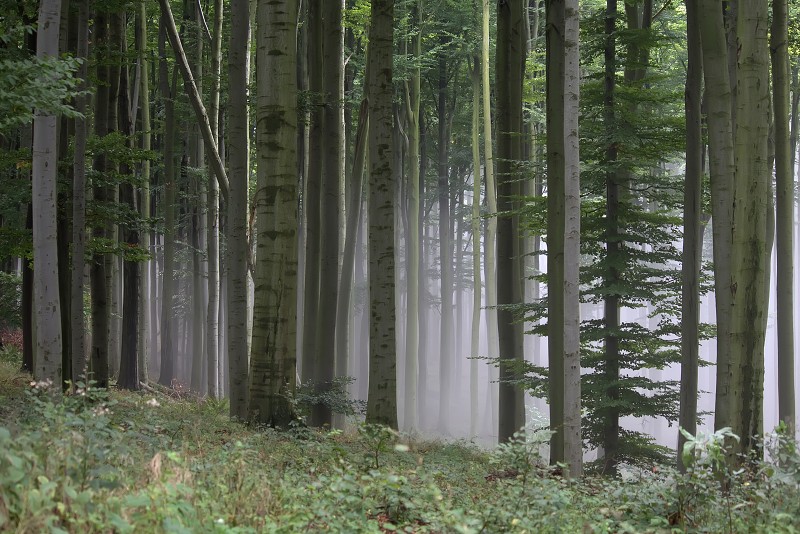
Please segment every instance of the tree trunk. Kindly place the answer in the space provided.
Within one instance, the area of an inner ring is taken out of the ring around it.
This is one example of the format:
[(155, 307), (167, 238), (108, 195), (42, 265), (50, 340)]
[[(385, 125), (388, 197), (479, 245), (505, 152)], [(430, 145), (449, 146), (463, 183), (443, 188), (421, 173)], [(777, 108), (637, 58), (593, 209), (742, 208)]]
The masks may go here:
[[(321, 246), (320, 233), (322, 229), (321, 212), (321, 192), (323, 169), (322, 155), (324, 150), (323, 131), (323, 110), (320, 102), (323, 90), (322, 69), (323, 61), (322, 38), (323, 31), (322, 18), (322, 8), (323, 0), (309, 0), (307, 10), (307, 62), (310, 98), (308, 169), (306, 177), (306, 188), (304, 198), (305, 236), (302, 351), (301, 375), (304, 382), (311, 381), (318, 388), (322, 363), (320, 347), (317, 346), (320, 315), (319, 310), (319, 301), (321, 266)], [(311, 425), (321, 425), (328, 416), (324, 407), (316, 406), (312, 408)]]
[[(488, 211), (487, 215), (488, 219), (485, 241), (485, 255), (488, 352), (489, 358), (493, 360), (499, 357), (498, 322), (497, 310), (496, 241), (497, 226), (496, 179), (494, 168), (491, 104), (490, 67), (489, 44), (490, 0), (482, 0), (482, 37), (481, 60), (482, 87), (484, 107), (483, 122), (485, 171), (486, 175), (486, 195)], [(492, 426), (498, 423), (498, 388), (495, 384), (500, 376), (494, 364), (489, 367), (489, 399), (492, 410)]]
[[(142, 133), (141, 147), (143, 151), (150, 151), (152, 135), (151, 128), (149, 74), (150, 64), (148, 60), (147, 43), (147, 2), (141, 2), (137, 14), (136, 40), (137, 50), (137, 55), (140, 66), (141, 127)], [(149, 380), (148, 371), (148, 364), (151, 350), (155, 351), (155, 345), (151, 343), (151, 324), (150, 319), (151, 287), (148, 269), (156, 260), (152, 257), (140, 267), (139, 296), (139, 338), (138, 342), (139, 350), (139, 382), (145, 383)], [(149, 220), (151, 216), (150, 191), (150, 159), (146, 157), (142, 162), (141, 173), (141, 185), (139, 213), (144, 220)], [(150, 247), (151, 235), (146, 224), (141, 231), (140, 240), (152, 255), (154, 250)]]
[(795, 422), (794, 360), (794, 277), (793, 252), (794, 180), (789, 125), (790, 103), (790, 89), (788, 43), (788, 6), (786, 0), (773, 0), (771, 39), (775, 141), (777, 267), (777, 275), (778, 388), (779, 397), (778, 418), (786, 424), (788, 436), (794, 436)]
[(767, 280), (769, 265), (771, 241), (768, 237), (768, 210), (771, 206), (770, 197), (771, 168), (768, 161), (770, 98), (768, 84), (763, 82), (769, 78), (769, 64), (767, 34), (767, 0), (741, 0), (739, 4), (737, 31), (739, 58), (737, 71), (736, 116), (734, 140), (735, 168), (733, 244), (731, 281), (732, 297), (731, 362), (740, 372), (734, 385), (741, 393), (741, 403), (734, 411), (734, 430), (742, 439), (742, 451), (749, 451), (756, 446), (756, 442), (763, 429), (763, 383), (764, 347), (769, 297)]
[(497, 88), (498, 170), (498, 211), (505, 214), (498, 219), (497, 238), (497, 292), (500, 371), (498, 439), (502, 442), (508, 441), (525, 423), (522, 389), (513, 382), (518, 376), (508, 363), (523, 361), (522, 344), (523, 336), (521, 323), (517, 323), (510, 307), (522, 304), (522, 289), (519, 256), (519, 220), (518, 207), (519, 183), (519, 162), (521, 157), (522, 107), (522, 83), (524, 71), (523, 12), (521, 0), (505, 0), (498, 3), (498, 29), (496, 63)]
[[(219, 187), (214, 176), (209, 174), (207, 186), (208, 190), (207, 225), (208, 296), (206, 349), (207, 357), (207, 382), (208, 396), (215, 399), (220, 397), (219, 367), (220, 313), (220, 269), (219, 246)], [(224, 8), (222, 0), (214, 0), (214, 23), (212, 47), (211, 100), (209, 109), (212, 134), (222, 156), (224, 152), (220, 146), (221, 129), (219, 124), (220, 112), (220, 102), (222, 41)]]
[(249, 418), (260, 423), (281, 427), (289, 426), (295, 416), (291, 398), (294, 394), (296, 377), (297, 233), (297, 128), (296, 43), (297, 9), (296, 0), (287, 0), (283, 2), (260, 2), (258, 6), (257, 55), (258, 106), (257, 117), (258, 192), (256, 199), (258, 214), (258, 235), (251, 365)]
[[(471, 220), (472, 240), (473, 301), (471, 322), (469, 387), (470, 409), (470, 425), (469, 438), (477, 436), (479, 422), (478, 405), (479, 386), (478, 367), (482, 298), (481, 265), (481, 234), (480, 203), (481, 191), (480, 130), (480, 109), (481, 87), (480, 58), (476, 56), (473, 61), (474, 66), (471, 72), (473, 95), (472, 136), (473, 179)], [(487, 101), (485, 105), (487, 111), (489, 106)]]
[[(86, 257), (86, 149), (88, 120), (84, 117), (77, 117), (75, 124), (73, 183), (73, 230), (71, 310), (72, 348), (72, 380), (85, 382), (87, 369), (86, 352), (86, 337), (84, 315), (84, 300), (85, 288), (84, 277)], [(84, 60), (79, 67), (78, 76), (81, 81), (79, 90), (84, 91), (88, 88), (88, 71), (86, 63), (88, 56), (88, 0), (78, 0), (77, 57)], [(75, 108), (78, 113), (84, 115), (87, 107), (87, 96), (81, 93), (76, 98)]]
[[(417, 406), (418, 402), (419, 340), (419, 305), (420, 269), (419, 265), (420, 251), (420, 165), (419, 161), (420, 143), (420, 114), (421, 72), (418, 65), (411, 72), (410, 80), (405, 85), (407, 134), (408, 138), (408, 217), (406, 261), (407, 296), (407, 318), (405, 341), (404, 429), (410, 433), (418, 429)], [(413, 54), (416, 59), (421, 57), (422, 0), (417, 0), (412, 12), (413, 22), (418, 31), (413, 40)]]
[(163, 21), (176, 57), (176, 62), (183, 76), (185, 90), (195, 113), (202, 137), (210, 153), (210, 160), (212, 169), (217, 179), (224, 201), (228, 201), (229, 188), (227, 174), (217, 146), (214, 140), (208, 114), (202, 102), (200, 93), (193, 78), (191, 70), (178, 33), (170, 6), (169, 0), (159, 0), (162, 12)]
[(714, 278), (717, 330), (717, 367), (715, 417), (714, 427), (718, 429), (732, 425), (737, 403), (735, 386), (737, 370), (731, 358), (731, 253), (733, 214), (733, 187), (735, 170), (733, 155), (733, 127), (731, 111), (731, 91), (723, 17), (718, 3), (706, 0), (698, 0), (698, 17), (701, 37), (702, 57), (705, 85), (705, 100), (707, 108), (710, 183), (712, 204)]
[[(345, 244), (337, 306), (336, 347), (336, 371), (338, 376), (343, 376), (347, 371), (348, 354), (351, 349), (349, 340), (350, 322), (350, 315), (353, 290), (354, 272), (357, 250), (356, 245), (359, 221), (361, 220), (361, 200), (363, 188), (364, 169), (367, 147), (368, 115), (367, 102), (365, 98), (361, 104), (354, 148), (353, 165), (350, 175), (351, 181), (348, 187), (350, 208), (347, 213), (347, 223), (345, 233)], [(354, 368), (351, 372), (356, 373)]]
[(231, 32), (229, 52), (229, 95), (230, 109), (228, 145), (231, 175), (233, 186), (228, 204), (228, 253), (227, 257), (228, 295), (227, 319), (228, 327), (228, 383), (230, 402), (230, 414), (232, 418), (243, 420), (247, 419), (248, 389), (247, 287), (247, 258), (248, 254), (247, 229), (249, 154), (247, 91), (249, 79), (248, 73), (250, 37), (250, 18), (247, 0), (231, 0), (231, 27), (241, 30)]
[[(700, 274), (702, 257), (702, 239), (703, 227), (701, 223), (702, 204), (703, 152), (701, 100), (702, 77), (703, 73), (697, 4), (687, 2), (687, 45), (688, 61), (685, 94), (686, 132), (686, 164), (684, 194), (682, 288), (681, 339), (681, 378), (679, 427), (695, 436), (697, 429), (697, 416), (699, 349)], [(682, 452), (686, 438), (679, 432), (677, 453), (678, 469), (685, 470), (687, 466), (683, 465)]]
[(394, 163), (392, 142), (393, 120), (392, 52), (394, 11), (394, 0), (372, 0), (372, 13), (369, 31), (369, 46), (367, 60), (367, 86), (370, 118), (369, 131), (369, 276), (370, 297), (369, 386), (366, 421), (397, 428), (396, 369), (394, 213)]
[[(36, 264), (34, 272), (34, 311), (36, 318), (36, 356), (33, 370), (35, 380), (52, 380), (54, 392), (60, 392), (62, 377), (62, 347), (60, 303), (58, 291), (58, 273), (56, 219), (56, 174), (57, 170), (56, 151), (57, 145), (56, 116), (50, 112), (36, 110), (34, 121), (32, 180), (33, 230), (33, 247)], [(61, 0), (42, 0), (40, 5), (37, 36), (37, 58), (42, 59), (57, 57), (58, 51), (61, 8)]]
[[(90, 270), (91, 288), (91, 322), (92, 326), (90, 372), (91, 378), (98, 387), (107, 387), (109, 375), (109, 326), (108, 289), (106, 283), (106, 255), (100, 250), (95, 250)], [(97, 70), (98, 85), (95, 95), (94, 129), (96, 137), (101, 138), (108, 134), (108, 128), (110, 97), (110, 69), (106, 64), (108, 60), (108, 21), (106, 12), (98, 11), (93, 24), (93, 40), (99, 63)], [(107, 172), (107, 160), (105, 154), (99, 151), (94, 160), (94, 169), (100, 176)], [(110, 238), (105, 221), (100, 221), (93, 231), (93, 237), (101, 241)], [(94, 202), (101, 203), (109, 201), (106, 188), (101, 185), (94, 185)]]
[(453, 268), (452, 237), (450, 217), (450, 189), (448, 180), (449, 170), (449, 135), (447, 105), (447, 48), (450, 41), (449, 37), (443, 36), (439, 43), (442, 48), (438, 65), (438, 100), (437, 105), (438, 127), (438, 166), (439, 239), (440, 269), (441, 323), (439, 353), (440, 366), (439, 377), (439, 415), (437, 428), (446, 434), (449, 427), (450, 404), (453, 378), (453, 345), (454, 341), (453, 322)]
[(578, 0), (550, 0), (547, 5), (547, 138), (547, 169), (548, 203), (547, 215), (548, 343), (550, 402), (551, 449), (550, 462), (554, 464), (564, 462), (568, 464), (570, 476), (579, 477), (582, 473), (580, 358), (580, 324), (578, 267), (580, 263), (580, 184), (578, 130), (579, 79), (578, 62)]
[(159, 72), (159, 85), (164, 107), (163, 159), (164, 163), (163, 179), (164, 191), (162, 206), (164, 221), (163, 268), (161, 298), (161, 355), (159, 383), (165, 386), (171, 386), (176, 375), (175, 368), (176, 348), (173, 316), (174, 312), (175, 276), (175, 241), (176, 237), (175, 206), (176, 197), (175, 144), (175, 126), (174, 95), (170, 87), (168, 67), (166, 60), (165, 42), (166, 38), (165, 19), (162, 14), (159, 42), (160, 65)]
[[(138, 284), (139, 280), (140, 263), (135, 256), (132, 260), (125, 256), (126, 252), (123, 256), (122, 284), (121, 343), (120, 365), (118, 387), (129, 390), (140, 390), (139, 330), (138, 328), (140, 295)], [(134, 148), (133, 127), (130, 115), (128, 68), (124, 66), (121, 70), (119, 108), (119, 130), (128, 137), (129, 148)], [(122, 240), (125, 244), (125, 251), (134, 250), (140, 247), (140, 235), (136, 225), (127, 224), (122, 227)], [(126, 181), (120, 185), (120, 201), (134, 213), (137, 209), (135, 188), (128, 177)], [(123, 30), (118, 37), (122, 58), (127, 57), (127, 41), (126, 34)], [(125, 28), (125, 12), (115, 14), (119, 28)], [(128, 176), (131, 170), (126, 163), (120, 166), (120, 175)]]

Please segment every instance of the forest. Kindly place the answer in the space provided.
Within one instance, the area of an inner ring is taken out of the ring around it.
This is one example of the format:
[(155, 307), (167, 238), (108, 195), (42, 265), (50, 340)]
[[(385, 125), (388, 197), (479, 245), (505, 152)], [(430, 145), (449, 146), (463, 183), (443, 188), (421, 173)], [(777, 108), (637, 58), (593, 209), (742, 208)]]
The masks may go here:
[(800, 7), (792, 0), (0, 0), (0, 532), (797, 532), (800, 528), (800, 489), (795, 354), (800, 348), (799, 288), (800, 200), (796, 186), (800, 92)]

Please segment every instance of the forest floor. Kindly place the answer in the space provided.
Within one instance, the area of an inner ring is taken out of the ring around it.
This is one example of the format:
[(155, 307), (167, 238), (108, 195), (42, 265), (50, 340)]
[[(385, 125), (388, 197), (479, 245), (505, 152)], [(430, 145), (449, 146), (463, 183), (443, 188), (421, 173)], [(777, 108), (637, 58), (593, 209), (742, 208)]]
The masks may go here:
[(32, 385), (30, 376), (17, 371), (19, 362), (0, 359), (0, 532), (462, 532), (798, 532), (800, 528), (800, 494), (797, 483), (798, 453), (791, 449), (792, 464), (780, 469), (766, 464), (748, 473), (730, 474), (730, 491), (721, 492), (718, 473), (712, 473), (701, 454), (693, 472), (681, 476), (668, 467), (630, 468), (620, 480), (587, 476), (578, 483), (543, 465), (538, 454), (541, 439), (526, 439), (488, 451), (470, 444), (412, 440), (381, 427), (360, 425), (348, 432), (316, 430), (300, 427), (287, 431), (254, 428), (229, 421), (227, 403), (173, 395), (158, 390), (135, 392), (85, 390), (54, 404), (41, 386)]

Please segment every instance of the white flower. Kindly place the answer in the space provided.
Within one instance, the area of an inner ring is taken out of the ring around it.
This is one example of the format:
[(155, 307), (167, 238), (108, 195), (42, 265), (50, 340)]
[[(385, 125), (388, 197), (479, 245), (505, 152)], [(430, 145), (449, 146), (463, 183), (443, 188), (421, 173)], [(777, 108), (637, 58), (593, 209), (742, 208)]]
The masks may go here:
[(154, 397), (146, 402), (146, 404), (152, 407), (156, 407), (160, 406), (160, 404)]

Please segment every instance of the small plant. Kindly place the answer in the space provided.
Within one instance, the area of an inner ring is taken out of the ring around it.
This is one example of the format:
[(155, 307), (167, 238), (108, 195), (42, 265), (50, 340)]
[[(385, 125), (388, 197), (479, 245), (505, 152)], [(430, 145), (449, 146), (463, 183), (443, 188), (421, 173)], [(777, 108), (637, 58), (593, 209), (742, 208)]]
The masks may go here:
[[(368, 450), (367, 456), (374, 469), (380, 469), (380, 454), (388, 452), (392, 446), (394, 446), (399, 437), (399, 433), (390, 427), (382, 425), (364, 423), (358, 427), (358, 432)], [(407, 446), (399, 445), (401, 450), (407, 450)]]
[(673, 522), (685, 525), (694, 525), (702, 523), (702, 519), (696, 512), (700, 510), (707, 510), (720, 493), (720, 487), (723, 491), (728, 531), (733, 532), (733, 523), (731, 489), (735, 483), (735, 477), (742, 472), (731, 470), (728, 459), (729, 451), (726, 445), (726, 440), (741, 440), (729, 427), (724, 427), (710, 434), (699, 432), (694, 436), (681, 427), (680, 432), (687, 439), (681, 452), (683, 464), (686, 468), (686, 473), (679, 481), (677, 490), (678, 504), (678, 512)]
[(326, 387), (321, 387), (317, 382), (308, 381), (298, 385), (293, 401), (297, 412), (303, 418), (307, 417), (313, 407), (319, 405), (326, 406), (333, 413), (351, 417), (363, 416), (366, 412), (366, 401), (349, 398), (348, 386), (356, 380), (352, 376), (335, 377)]

